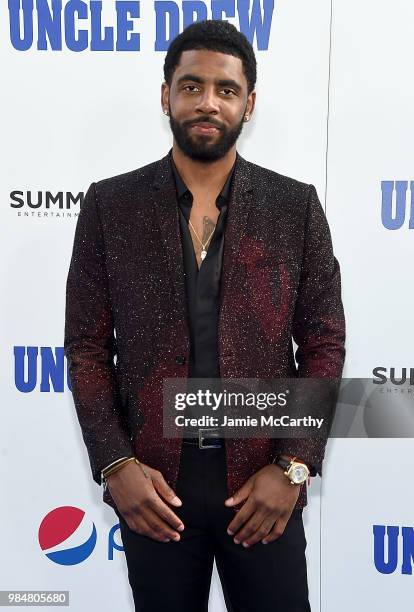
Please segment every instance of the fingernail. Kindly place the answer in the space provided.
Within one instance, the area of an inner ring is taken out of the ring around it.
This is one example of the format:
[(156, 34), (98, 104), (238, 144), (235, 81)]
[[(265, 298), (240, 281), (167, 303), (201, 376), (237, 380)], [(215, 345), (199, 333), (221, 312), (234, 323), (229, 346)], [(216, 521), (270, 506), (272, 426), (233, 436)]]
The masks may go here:
[(171, 540), (168, 538), (164, 540), (162, 541), (164, 542), (168, 542)]
[(174, 541), (178, 541), (180, 540), (180, 536), (177, 534), (173, 536)]
[(240, 542), (239, 540), (235, 539), (234, 538), (234, 543), (237, 544), (241, 543)]
[(247, 548), (248, 546), (249, 548), (249, 544), (247, 542), (243, 542), (242, 545)]
[(227, 532), (229, 535), (233, 535), (234, 533), (234, 531), (232, 531), (229, 529), (228, 528)]
[(171, 502), (172, 504), (177, 505), (182, 505), (182, 503), (180, 499), (176, 496), (171, 500)]
[(225, 504), (228, 504), (233, 503), (233, 497), (230, 498), (226, 500), (225, 499)]
[(179, 531), (183, 531), (184, 529), (184, 525), (182, 524), (178, 526), (177, 529)]

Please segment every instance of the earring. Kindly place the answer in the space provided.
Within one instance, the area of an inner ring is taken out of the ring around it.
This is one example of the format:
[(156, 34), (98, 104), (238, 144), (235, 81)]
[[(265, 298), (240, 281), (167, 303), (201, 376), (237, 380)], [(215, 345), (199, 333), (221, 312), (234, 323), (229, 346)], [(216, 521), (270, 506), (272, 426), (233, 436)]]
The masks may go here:
[(244, 116), (244, 120), (245, 122), (249, 121), (249, 116), (247, 115)]
[(167, 109), (164, 109), (163, 111), (165, 115), (169, 115), (169, 113)]

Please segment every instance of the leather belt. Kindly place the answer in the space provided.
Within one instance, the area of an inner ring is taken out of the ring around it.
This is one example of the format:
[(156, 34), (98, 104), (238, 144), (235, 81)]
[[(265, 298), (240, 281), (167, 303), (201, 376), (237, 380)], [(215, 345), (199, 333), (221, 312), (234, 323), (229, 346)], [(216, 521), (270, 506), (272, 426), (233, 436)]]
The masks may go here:
[(183, 437), (183, 445), (190, 446), (195, 446), (200, 449), (219, 448), (224, 447), (224, 439), (220, 437), (220, 434), (218, 430), (214, 428), (199, 428), (198, 431), (198, 436), (190, 437)]

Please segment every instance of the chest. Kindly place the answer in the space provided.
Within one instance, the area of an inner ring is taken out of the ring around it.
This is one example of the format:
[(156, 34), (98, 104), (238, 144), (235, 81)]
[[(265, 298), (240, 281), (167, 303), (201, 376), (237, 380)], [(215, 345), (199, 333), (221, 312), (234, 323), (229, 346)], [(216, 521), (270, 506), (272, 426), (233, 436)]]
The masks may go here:
[(216, 206), (204, 207), (192, 206), (188, 227), (190, 234), (194, 251), (196, 257), (198, 268), (201, 265), (204, 253), (206, 253), (211, 242), (220, 212)]

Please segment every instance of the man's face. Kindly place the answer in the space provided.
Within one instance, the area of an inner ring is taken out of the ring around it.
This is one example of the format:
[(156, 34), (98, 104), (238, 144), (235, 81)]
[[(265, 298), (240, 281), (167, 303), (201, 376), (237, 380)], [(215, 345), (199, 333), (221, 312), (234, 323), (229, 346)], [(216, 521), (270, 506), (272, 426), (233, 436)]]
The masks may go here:
[(235, 143), (242, 130), (246, 115), (249, 120), (254, 107), (255, 93), (247, 94), (247, 81), (243, 71), (242, 60), (233, 56), (219, 52), (204, 50), (192, 50), (182, 52), (179, 64), (174, 72), (170, 88), (163, 82), (162, 89), (162, 106), (169, 110), (171, 127), (176, 143), (183, 153), (192, 159), (204, 162), (211, 162), (223, 157)]

